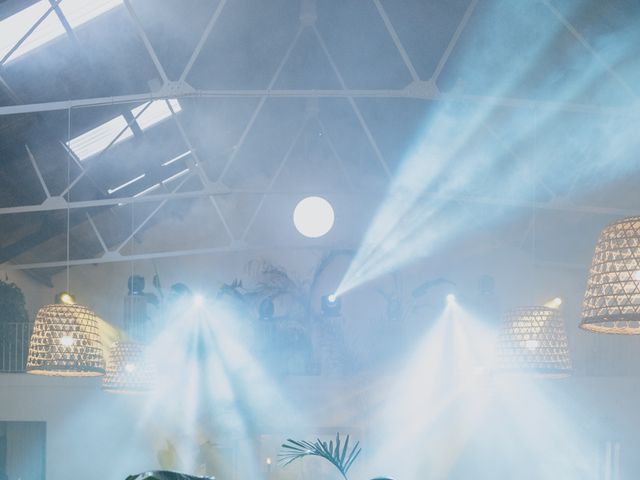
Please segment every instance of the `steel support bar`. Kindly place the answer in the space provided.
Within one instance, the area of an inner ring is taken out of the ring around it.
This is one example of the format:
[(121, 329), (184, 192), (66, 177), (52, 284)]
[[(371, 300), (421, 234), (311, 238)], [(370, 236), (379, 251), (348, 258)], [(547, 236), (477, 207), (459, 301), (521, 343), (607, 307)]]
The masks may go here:
[[(196, 191), (168, 193), (137, 197), (124, 197), (105, 199), (66, 202), (64, 198), (54, 197), (40, 205), (31, 205), (0, 208), (0, 215), (29, 213), (72, 209), (86, 209), (99, 207), (120, 206), (132, 203), (157, 202), (168, 200), (176, 200), (235, 194), (258, 195), (300, 195), (305, 192), (298, 190), (239, 189), (232, 189), (220, 191), (213, 188)], [(633, 216), (638, 214), (637, 209), (603, 207), (588, 205), (554, 202), (550, 203), (518, 201), (505, 199), (473, 196), (448, 196), (435, 194), (429, 197), (441, 201), (455, 201), (463, 203), (492, 205), (517, 208), (533, 208), (544, 210), (603, 215), (622, 216)], [(341, 190), (325, 190), (316, 193), (324, 195), (364, 195), (380, 197), (386, 193), (385, 189), (375, 190), (354, 189), (349, 191)]]
[(125, 95), (29, 104), (0, 106), (0, 115), (8, 115), (56, 111), (78, 108), (145, 102), (161, 99), (186, 98), (347, 98), (404, 98), (445, 102), (455, 102), (513, 108), (523, 108), (609, 115), (629, 115), (638, 116), (638, 110), (630, 107), (607, 107), (591, 104), (572, 102), (561, 102), (533, 100), (522, 98), (456, 94), (437, 92), (429, 92), (426, 88), (423, 92), (413, 89), (324, 89), (312, 90), (308, 89), (254, 90), (195, 90), (186, 86), (183, 88), (161, 89), (155, 92)]
[(396, 31), (385, 10), (380, 1), (381, 0), (373, 0), (378, 12), (384, 23), (386, 28), (396, 47), (406, 67), (410, 74), (413, 81), (420, 81), (419, 76)]
[[(215, 184), (211, 184), (212, 187), (196, 191), (169, 193), (158, 194), (135, 197), (119, 197), (91, 200), (78, 200), (67, 202), (63, 197), (53, 197), (49, 200), (37, 205), (29, 205), (0, 208), (0, 215), (29, 213), (71, 209), (84, 209), (100, 207), (120, 206), (132, 203), (157, 202), (165, 200), (176, 200), (214, 196), (221, 196), (233, 194), (262, 195), (299, 195), (305, 192), (298, 190), (276, 190), (254, 189), (228, 189), (220, 190), (216, 189)], [(338, 190), (324, 190), (318, 193), (329, 195), (337, 194), (352, 195), (382, 195), (384, 190), (351, 190), (350, 191)]]
[(23, 270), (46, 268), (58, 268), (70, 266), (92, 265), (97, 264), (123, 262), (191, 256), (221, 253), (232, 253), (252, 251), (273, 250), (319, 250), (324, 251), (328, 250), (349, 249), (355, 249), (356, 245), (325, 245), (321, 244), (305, 245), (284, 245), (280, 244), (266, 245), (235, 245), (177, 250), (165, 252), (147, 253), (143, 253), (131, 255), (114, 254), (114, 252), (108, 252), (101, 257), (58, 261), (33, 263), (27, 264), (0, 264), (0, 271)]

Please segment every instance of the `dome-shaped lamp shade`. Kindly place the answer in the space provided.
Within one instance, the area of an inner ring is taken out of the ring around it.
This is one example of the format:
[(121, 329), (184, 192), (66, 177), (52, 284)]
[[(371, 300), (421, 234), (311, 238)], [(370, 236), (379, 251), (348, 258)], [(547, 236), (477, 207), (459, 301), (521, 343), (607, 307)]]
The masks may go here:
[(30, 340), (26, 371), (32, 374), (59, 376), (96, 376), (104, 374), (104, 361), (98, 325), (98, 319), (94, 312), (84, 306), (73, 304), (53, 304), (42, 307), (37, 314), (33, 332)]
[(121, 393), (126, 394), (143, 393), (152, 389), (154, 385), (155, 375), (155, 370), (147, 355), (146, 347), (138, 342), (128, 341), (118, 341), (113, 344), (107, 364), (106, 374), (103, 378), (102, 389), (112, 393)]
[(640, 217), (631, 217), (610, 224), (601, 233), (596, 246), (589, 275), (583, 304), (581, 328), (597, 332), (619, 334), (640, 334)]
[(498, 365), (501, 372), (526, 373), (543, 376), (567, 376), (571, 370), (571, 363), (567, 339), (562, 319), (557, 309), (546, 307), (520, 307), (506, 312), (503, 318), (502, 328), (498, 341)]

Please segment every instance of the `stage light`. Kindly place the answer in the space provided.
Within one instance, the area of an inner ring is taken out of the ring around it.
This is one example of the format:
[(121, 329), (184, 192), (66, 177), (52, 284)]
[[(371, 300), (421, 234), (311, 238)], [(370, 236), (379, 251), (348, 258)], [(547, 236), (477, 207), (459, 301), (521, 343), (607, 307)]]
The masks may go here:
[(544, 303), (544, 306), (551, 308), (555, 308), (556, 309), (560, 307), (562, 303), (562, 298), (560, 297), (556, 297)]
[(315, 238), (322, 237), (330, 231), (334, 222), (334, 211), (331, 205), (326, 199), (316, 196), (311, 196), (303, 199), (297, 204), (294, 210), (293, 217), (294, 224), (297, 230), (303, 235), (310, 238)]
[(446, 297), (447, 304), (450, 305), (456, 303), (456, 297), (453, 293), (449, 293)]
[(322, 296), (321, 301), (321, 307), (323, 315), (329, 317), (336, 317), (341, 315), (341, 298), (334, 293), (328, 295)]
[(198, 293), (195, 293), (193, 297), (193, 305), (198, 308), (202, 307), (203, 306), (205, 302), (205, 298), (202, 294)]
[(272, 297), (265, 297), (261, 302), (258, 309), (259, 311), (259, 316), (260, 320), (268, 321), (273, 319), (275, 308)]

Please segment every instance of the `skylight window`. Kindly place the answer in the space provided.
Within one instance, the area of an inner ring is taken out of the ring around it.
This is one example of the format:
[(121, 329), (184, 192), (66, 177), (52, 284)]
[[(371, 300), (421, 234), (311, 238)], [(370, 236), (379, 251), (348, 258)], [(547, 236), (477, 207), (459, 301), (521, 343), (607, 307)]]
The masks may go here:
[(130, 112), (137, 117), (137, 122), (141, 129), (144, 130), (171, 116), (171, 109), (176, 113), (181, 111), (180, 103), (175, 99), (167, 100), (171, 106), (170, 110), (166, 100), (160, 100), (152, 101), (150, 104), (146, 103), (135, 108)]
[[(73, 139), (67, 144), (81, 162), (100, 152), (110, 144), (123, 129), (126, 129), (114, 143), (114, 145), (133, 136), (133, 131), (127, 126), (127, 122), (124, 116), (120, 115), (111, 120)], [(137, 117), (136, 121), (141, 129), (144, 130), (154, 125), (167, 118), (172, 114), (166, 100), (158, 100), (138, 106), (130, 112)], [(167, 100), (175, 113), (182, 111), (178, 100), (173, 99)], [(183, 157), (181, 156), (177, 158), (170, 160), (169, 163)]]
[[(0, 21), (0, 60), (4, 57), (50, 8), (51, 4), (45, 0), (41, 0), (7, 18)], [(64, 15), (73, 29), (122, 4), (122, 0), (62, 0), (59, 5)], [(66, 34), (64, 27), (55, 12), (50, 12), (38, 26), (34, 29), (20, 46), (12, 53), (7, 62), (12, 61), (35, 49), (44, 45)]]
[(134, 135), (132, 131), (127, 125), (127, 122), (123, 116), (119, 115), (103, 124), (73, 139), (67, 144), (79, 160), (83, 161), (105, 149), (116, 137), (124, 128), (124, 132), (117, 139), (114, 143), (114, 145)]
[(60, 7), (70, 26), (74, 29), (83, 24), (109, 11), (122, 4), (123, 0), (61, 0)]

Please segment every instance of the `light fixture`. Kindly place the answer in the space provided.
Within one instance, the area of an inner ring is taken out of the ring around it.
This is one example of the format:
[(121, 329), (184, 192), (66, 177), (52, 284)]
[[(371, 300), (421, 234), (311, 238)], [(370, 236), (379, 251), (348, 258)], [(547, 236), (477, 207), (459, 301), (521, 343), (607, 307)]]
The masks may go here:
[(273, 301), (273, 297), (269, 296), (261, 301), (258, 308), (259, 315), (259, 319), (265, 321), (269, 321), (273, 320), (275, 311), (275, 306)]
[(555, 377), (568, 375), (571, 370), (571, 363), (567, 339), (562, 319), (559, 314), (558, 309), (544, 306), (521, 307), (510, 310), (504, 314), (501, 332), (498, 341), (498, 367), (501, 372), (530, 374)]
[(456, 297), (453, 293), (449, 293), (446, 297), (447, 305), (452, 305), (456, 303)]
[[(30, 341), (26, 369), (27, 373), (43, 375), (62, 376), (94, 376), (104, 374), (104, 362), (101, 338), (99, 332), (98, 316), (89, 308), (73, 303), (75, 299), (69, 294), (70, 252), (70, 176), (71, 156), (67, 155), (67, 198), (66, 287), (66, 292), (60, 295), (60, 300), (65, 303), (46, 305), (38, 311)], [(71, 109), (68, 113), (68, 138), (70, 138), (71, 126)]]
[(337, 317), (341, 315), (341, 298), (334, 293), (321, 297), (321, 309), (324, 316), (329, 317)]
[(558, 309), (562, 304), (562, 298), (560, 297), (555, 297), (544, 304), (546, 307)]
[(58, 376), (95, 376), (105, 374), (101, 342), (98, 327), (98, 319), (94, 312), (84, 306), (72, 304), (53, 304), (42, 307), (37, 314), (33, 332), (30, 340), (26, 371), (31, 374)]
[(152, 363), (148, 358), (146, 352), (146, 348), (143, 344), (132, 341), (116, 341), (110, 349), (110, 355), (107, 362), (106, 373), (103, 379), (102, 390), (112, 393), (143, 393), (152, 389), (154, 385), (155, 372)]
[(297, 230), (303, 235), (309, 238), (315, 238), (322, 237), (330, 231), (334, 223), (334, 211), (330, 203), (324, 198), (317, 196), (311, 196), (303, 199), (297, 204), (294, 210), (293, 217), (294, 224)]
[(600, 333), (627, 334), (640, 334), (640, 243), (640, 217), (630, 217), (609, 224), (601, 233), (595, 248), (583, 303), (581, 328)]
[(205, 302), (205, 297), (200, 293), (195, 293), (193, 296), (193, 304), (196, 308), (200, 308), (204, 306)]
[(62, 292), (58, 294), (57, 294), (55, 298), (55, 303), (72, 304), (76, 304), (76, 301), (74, 296), (67, 292)]

